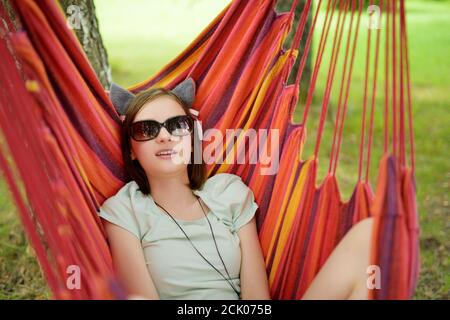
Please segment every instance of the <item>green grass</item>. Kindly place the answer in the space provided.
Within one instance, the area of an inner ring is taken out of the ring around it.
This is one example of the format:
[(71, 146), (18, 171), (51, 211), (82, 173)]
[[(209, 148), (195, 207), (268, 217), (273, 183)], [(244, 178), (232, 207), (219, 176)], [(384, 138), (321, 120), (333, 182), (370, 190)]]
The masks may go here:
[(50, 297), (39, 266), (36, 261), (31, 248), (28, 243), (17, 215), (15, 206), (12, 203), (5, 179), (0, 179), (0, 277), (0, 299), (47, 299)]
[[(224, 0), (209, 1), (205, 0), (178, 0), (174, 1), (140, 0), (134, 0), (132, 5), (120, 0), (96, 0), (95, 3), (101, 31), (104, 43), (107, 48), (113, 73), (113, 80), (124, 86), (133, 85), (148, 78), (159, 70), (166, 64), (178, 55), (217, 15), (229, 2)], [(122, 10), (125, 5), (127, 10)]]
[[(408, 31), (411, 67), (414, 124), (415, 130), (417, 195), (421, 224), (421, 247), (422, 269), (415, 299), (449, 299), (450, 285), (449, 254), (450, 250), (449, 231), (450, 221), (449, 217), (450, 171), (448, 156), (450, 129), (450, 92), (449, 88), (450, 78), (448, 56), (450, 52), (450, 22), (448, 18), (450, 11), (450, 1), (407, 0)], [(197, 35), (229, 1), (190, 0), (158, 1), (136, 0), (124, 10), (124, 1), (114, 0), (96, 0), (96, 4), (103, 40), (107, 48), (114, 81), (124, 86), (128, 86), (144, 80), (164, 66), (192, 41)], [(26, 240), (3, 179), (0, 186), (0, 298), (6, 299), (35, 298), (39, 299), (48, 297), (38, 266), (27, 248)], [(337, 173), (343, 199), (348, 199), (357, 178), (357, 166), (364, 69), (364, 49), (357, 53), (340, 160)], [(337, 90), (340, 79), (336, 78), (334, 89), (319, 158), (321, 159), (319, 173), (322, 178), (328, 167), (332, 118), (335, 114), (337, 101)], [(315, 130), (320, 106), (318, 102), (323, 92), (323, 77), (326, 73), (326, 62), (322, 69), (308, 127), (308, 143), (303, 157), (311, 155), (315, 139)], [(377, 169), (381, 146), (382, 118), (377, 116), (375, 130), (375, 150), (370, 177), (372, 182), (376, 181)], [(295, 113), (295, 121), (300, 121), (303, 108), (300, 104)], [(365, 48), (365, 35), (361, 33), (360, 48)], [(382, 89), (382, 77), (378, 89)]]

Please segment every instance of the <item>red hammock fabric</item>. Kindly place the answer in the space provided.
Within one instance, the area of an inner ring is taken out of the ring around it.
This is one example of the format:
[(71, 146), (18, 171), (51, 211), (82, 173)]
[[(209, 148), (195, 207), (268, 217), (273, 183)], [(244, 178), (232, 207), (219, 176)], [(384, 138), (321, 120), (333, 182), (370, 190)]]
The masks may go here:
[[(278, 136), (269, 134), (256, 146), (244, 147), (245, 131), (236, 138), (224, 140), (224, 159), (233, 155), (259, 156), (262, 148), (280, 151), (277, 175), (264, 174), (268, 167), (261, 162), (242, 164), (214, 163), (208, 166), (208, 175), (225, 172), (236, 173), (253, 189), (258, 205), (257, 222), (273, 299), (300, 299), (316, 274), (339, 241), (354, 224), (369, 216), (375, 217), (371, 263), (382, 269), (381, 288), (368, 291), (371, 299), (406, 299), (413, 295), (418, 273), (418, 224), (415, 192), (413, 135), (404, 1), (381, 1), (380, 6), (391, 25), (386, 28), (385, 60), (384, 154), (381, 160), (377, 185), (373, 194), (369, 179), (381, 30), (377, 30), (374, 71), (370, 78), (371, 29), (367, 29), (368, 35), (366, 72), (359, 163), (359, 178), (351, 198), (347, 202), (341, 199), (336, 173), (346, 114), (354, 61), (363, 10), (362, 1), (318, 1), (313, 11), (311, 1), (307, 1), (291, 48), (283, 49), (282, 45), (292, 25), (295, 0), (290, 12), (279, 14), (274, 12), (275, 1), (261, 0), (247, 1), (235, 0), (181, 53), (155, 76), (129, 89), (136, 92), (155, 86), (173, 87), (188, 76), (194, 77), (198, 88), (195, 102), (205, 129), (216, 128), (225, 134), (226, 129), (277, 129)], [(25, 28), (15, 32), (1, 7), (0, 74), (0, 124), (3, 135), (0, 161), (26, 230), (55, 298), (61, 299), (100, 298), (124, 298), (125, 294), (115, 277), (104, 233), (96, 211), (102, 202), (128, 182), (121, 159), (119, 139), (120, 120), (73, 33), (66, 26), (64, 14), (55, 1), (24, 0), (16, 3), (15, 9)], [(320, 185), (316, 186), (319, 149), (338, 62), (342, 55), (343, 64), (328, 174)], [(313, 156), (304, 161), (303, 150), (306, 143), (306, 126), (326, 46), (330, 40), (333, 44)], [(303, 119), (300, 125), (292, 122), (302, 75), (313, 34), (318, 29), (322, 29), (306, 104), (302, 105)], [(294, 84), (286, 84), (302, 36), (307, 36), (307, 44), (300, 57), (300, 67)], [(67, 268), (71, 265), (80, 266), (81, 274), (81, 290), (69, 290)], [(407, 162), (406, 119), (409, 130), (410, 167)], [(305, 30), (307, 15), (310, 11), (313, 17), (311, 30)], [(323, 26), (317, 26), (320, 11), (325, 15)], [(343, 32), (347, 32), (347, 44), (341, 47)], [(337, 15), (336, 32), (329, 32)], [(268, 156), (272, 163), (277, 159), (269, 152)]]

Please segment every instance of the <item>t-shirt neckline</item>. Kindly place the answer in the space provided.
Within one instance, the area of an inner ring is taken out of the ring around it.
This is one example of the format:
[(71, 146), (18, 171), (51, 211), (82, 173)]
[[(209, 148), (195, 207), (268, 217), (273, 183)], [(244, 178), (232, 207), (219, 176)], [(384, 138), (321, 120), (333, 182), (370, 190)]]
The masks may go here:
[[(166, 212), (157, 205), (156, 204), (152, 196), (150, 194), (148, 195), (143, 195), (147, 198), (148, 198), (153, 207), (156, 211), (159, 214), (163, 215), (167, 218), (173, 221), (172, 219), (176, 220), (176, 222), (184, 224), (197, 223), (202, 221), (206, 219), (207, 218), (211, 218), (212, 214), (212, 210), (211, 209), (205, 214), (201, 217), (196, 219), (191, 219), (187, 220), (185, 219), (181, 219), (169, 216)], [(200, 193), (196, 192), (199, 190), (193, 190), (194, 193), (202, 199), (202, 201), (206, 203), (203, 198), (202, 198)]]

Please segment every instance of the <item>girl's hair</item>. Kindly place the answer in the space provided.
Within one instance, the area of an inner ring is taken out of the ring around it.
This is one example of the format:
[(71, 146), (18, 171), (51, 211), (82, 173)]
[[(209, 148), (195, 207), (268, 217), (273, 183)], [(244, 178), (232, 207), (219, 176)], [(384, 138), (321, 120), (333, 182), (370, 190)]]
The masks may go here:
[[(142, 167), (137, 159), (133, 160), (131, 158), (131, 143), (130, 128), (137, 114), (147, 102), (151, 101), (161, 96), (168, 96), (172, 98), (180, 104), (187, 115), (192, 115), (187, 105), (176, 95), (172, 91), (162, 88), (153, 88), (151, 89), (139, 92), (132, 101), (127, 109), (125, 118), (122, 124), (121, 141), (122, 156), (126, 171), (130, 178), (138, 184), (141, 192), (146, 195), (150, 195), (150, 186), (145, 171)], [(194, 151), (191, 154), (191, 160), (187, 167), (190, 188), (195, 190), (200, 188), (206, 180), (205, 162), (204, 164), (202, 156), (200, 161), (194, 162)], [(191, 144), (194, 145), (201, 142), (196, 134), (192, 134)]]

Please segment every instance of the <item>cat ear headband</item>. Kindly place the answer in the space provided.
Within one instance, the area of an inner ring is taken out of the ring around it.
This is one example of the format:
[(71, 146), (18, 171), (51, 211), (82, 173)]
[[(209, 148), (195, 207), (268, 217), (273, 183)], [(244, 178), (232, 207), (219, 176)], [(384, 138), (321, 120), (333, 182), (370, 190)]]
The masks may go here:
[[(189, 77), (180, 83), (173, 89), (170, 91), (173, 93), (189, 107), (189, 111), (196, 121), (198, 134), (201, 141), (203, 135), (201, 125), (198, 119), (199, 112), (192, 107), (195, 97), (196, 86), (194, 80)], [(112, 83), (110, 90), (110, 98), (117, 112), (121, 115), (125, 115), (129, 106), (131, 102), (135, 97), (135, 95), (129, 91), (121, 87), (115, 83)]]

